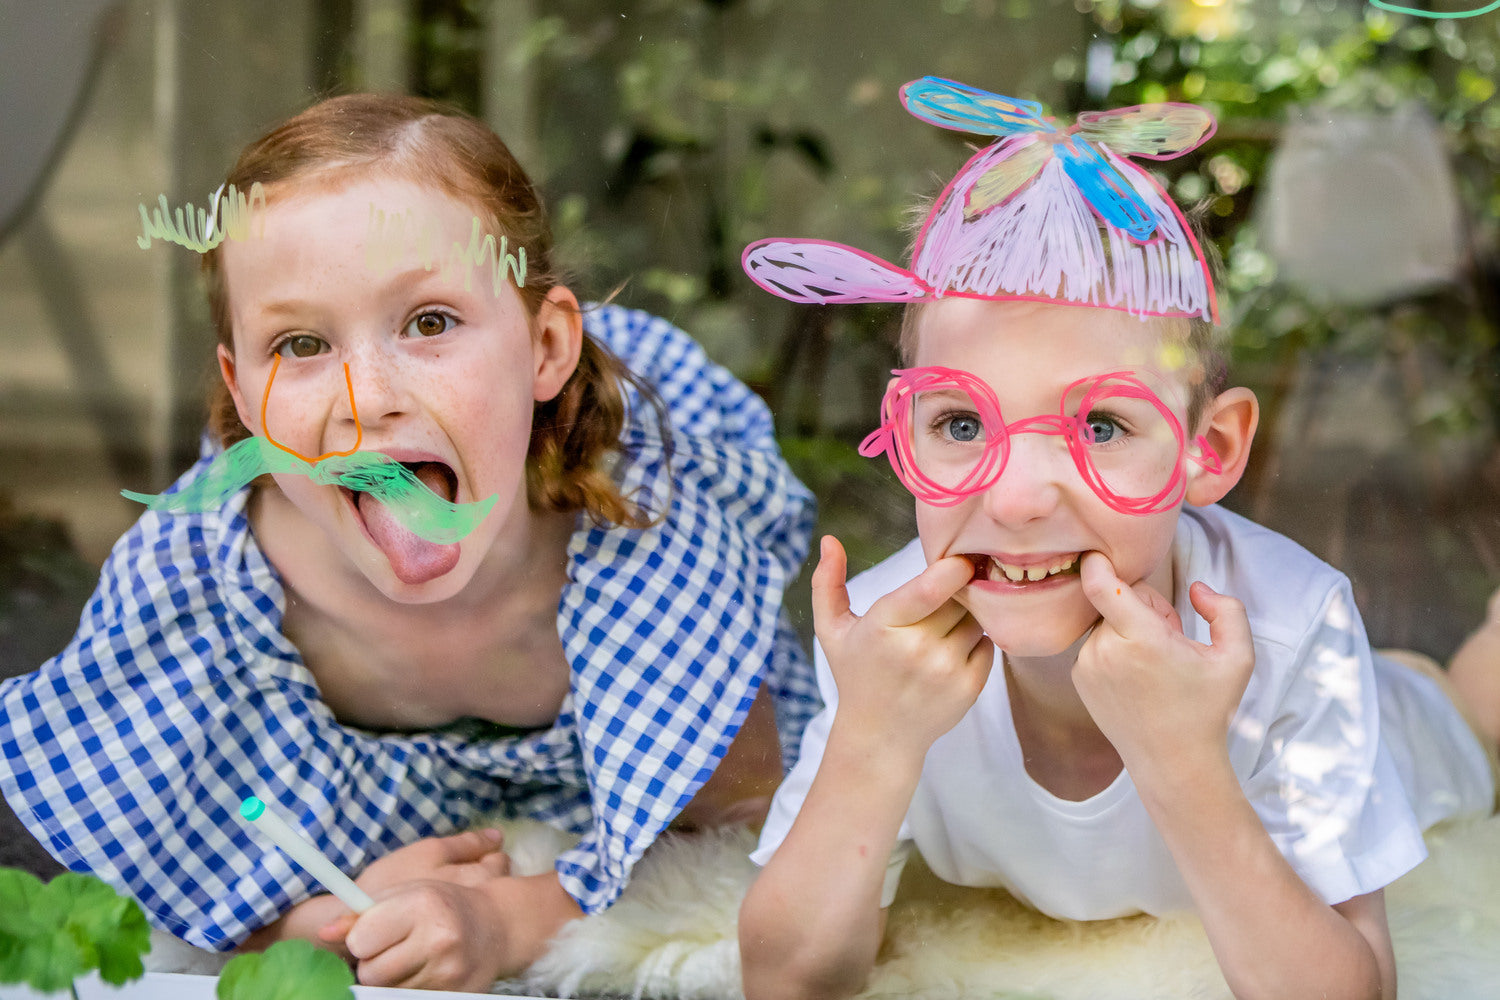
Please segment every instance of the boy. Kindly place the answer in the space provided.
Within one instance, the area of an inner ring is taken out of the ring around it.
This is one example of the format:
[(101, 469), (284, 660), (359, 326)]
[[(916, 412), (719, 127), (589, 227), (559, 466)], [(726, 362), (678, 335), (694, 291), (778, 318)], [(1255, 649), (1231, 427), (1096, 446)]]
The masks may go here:
[(902, 355), (913, 367), (895, 374), (864, 455), (884, 452), (917, 501), (918, 540), (847, 585), (842, 547), (825, 538), (812, 592), (825, 711), (806, 730), (801, 760), (778, 792), (754, 860), (765, 867), (741, 908), (740, 935), (747, 997), (844, 996), (857, 992), (872, 967), (903, 860), (915, 846), (938, 876), (963, 885), (1000, 885), (1052, 917), (1091, 919), (1195, 908), (1233, 993), (1240, 997), (1394, 997), (1396, 974), (1381, 889), (1425, 857), (1420, 829), (1442, 818), (1491, 810), (1495, 791), (1483, 749), (1430, 678), (1372, 657), (1346, 579), (1289, 541), (1214, 506), (1244, 471), (1258, 415), (1249, 389), (1220, 389), (1221, 364), (1208, 341), (1214, 303), (1206, 265), (1185, 221), (1147, 174), (1121, 155), (1172, 155), (1197, 146), (1213, 129), (1206, 113), (1180, 105), (1098, 114), (1060, 132), (1032, 106), (930, 78), (902, 91), (909, 110), (932, 123), (1007, 137), (974, 157), (943, 193), (918, 239), (910, 272), (828, 243), (764, 242), (746, 251), (746, 270), (767, 289), (798, 301), (909, 301)]

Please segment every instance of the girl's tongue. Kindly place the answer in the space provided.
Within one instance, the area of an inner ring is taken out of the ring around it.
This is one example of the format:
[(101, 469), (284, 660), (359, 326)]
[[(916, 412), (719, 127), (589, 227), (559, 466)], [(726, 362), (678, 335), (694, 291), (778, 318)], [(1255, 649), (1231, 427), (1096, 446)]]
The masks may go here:
[[(396, 519), (388, 508), (370, 493), (356, 493), (356, 502), (369, 534), (388, 560), (394, 573), (404, 584), (417, 585), (439, 577), (453, 569), (460, 556), (460, 543), (440, 544), (427, 541), (409, 530)], [(418, 479), (436, 494), (452, 501), (454, 490), (446, 469), (436, 463), (423, 463), (412, 468)]]

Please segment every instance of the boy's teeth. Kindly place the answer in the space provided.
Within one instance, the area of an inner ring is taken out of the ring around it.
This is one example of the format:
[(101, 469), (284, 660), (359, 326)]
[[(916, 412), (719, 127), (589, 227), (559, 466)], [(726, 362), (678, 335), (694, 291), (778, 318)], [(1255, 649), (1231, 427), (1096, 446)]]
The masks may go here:
[(1062, 557), (1049, 565), (1036, 565), (1024, 567), (1010, 565), (991, 560), (991, 579), (997, 580), (1003, 577), (1011, 582), (1033, 582), (1041, 580), (1049, 576), (1068, 571), (1076, 564), (1076, 556)]

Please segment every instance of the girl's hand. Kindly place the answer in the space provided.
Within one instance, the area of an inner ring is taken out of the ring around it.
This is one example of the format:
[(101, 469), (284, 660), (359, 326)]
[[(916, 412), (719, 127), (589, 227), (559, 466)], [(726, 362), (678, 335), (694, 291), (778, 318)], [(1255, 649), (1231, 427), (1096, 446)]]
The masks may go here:
[(355, 881), (358, 885), (373, 896), (401, 884), (416, 880), (438, 880), (466, 886), (479, 885), (495, 877), (510, 874), (510, 859), (503, 849), (503, 832), (497, 829), (483, 829), (442, 837), (429, 837), (404, 846), (371, 863)]
[(934, 561), (922, 574), (878, 600), (863, 617), (851, 613), (846, 585), (847, 563), (843, 547), (828, 535), (822, 540), (819, 563), (812, 580), (812, 602), (816, 632), (831, 667), (839, 693), (838, 722), (924, 754), (933, 741), (953, 727), (973, 704), (987, 680), (995, 649), (973, 617), (952, 597), (973, 578), (973, 564), (959, 556)]
[(343, 944), (357, 964), (357, 979), (363, 985), (469, 991), (484, 991), (500, 977), (505, 955), (506, 922), (491, 896), (482, 889), (441, 881), (416, 881), (390, 891), (347, 928), (342, 920), (323, 930), (324, 941), (347, 929)]
[(326, 944), (339, 942), (357, 964), (357, 979), (364, 985), (475, 991), (486, 991), (497, 979), (517, 974), (539, 958), (563, 924), (582, 915), (577, 903), (562, 889), (554, 872), (524, 877), (501, 876), (476, 885), (431, 880), (408, 882), (382, 895), (373, 907), (351, 922), (342, 919), (327, 926), (319, 935)]
[(1192, 583), (1189, 594), (1193, 607), (1209, 624), (1211, 645), (1186, 638), (1179, 616), (1165, 598), (1143, 582), (1130, 587), (1117, 577), (1111, 563), (1103, 553), (1089, 552), (1082, 558), (1081, 573), (1084, 592), (1103, 618), (1080, 651), (1071, 677), (1094, 722), (1115, 747), (1137, 784), (1154, 770), (1210, 754), (1225, 754), (1228, 729), (1248, 683), (1254, 664), (1253, 642), (1243, 605), (1235, 598), (1219, 594), (1201, 582)]

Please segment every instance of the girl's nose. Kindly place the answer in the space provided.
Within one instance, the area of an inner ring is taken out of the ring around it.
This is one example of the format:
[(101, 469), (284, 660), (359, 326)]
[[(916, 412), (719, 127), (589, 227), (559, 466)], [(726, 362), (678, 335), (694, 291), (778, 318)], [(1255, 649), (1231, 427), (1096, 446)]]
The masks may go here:
[(407, 386), (408, 379), (401, 362), (389, 352), (370, 348), (348, 352), (346, 359), (349, 380), (352, 390), (335, 411), (335, 418), (353, 422), (357, 414), (359, 424), (368, 427), (410, 411), (410, 398)]
[(1048, 515), (1057, 508), (1062, 491), (1069, 479), (1080, 479), (1064, 440), (1060, 436), (1030, 432), (1011, 435), (1009, 456), (998, 477), (983, 494), (984, 511), (997, 522), (1013, 528)]

